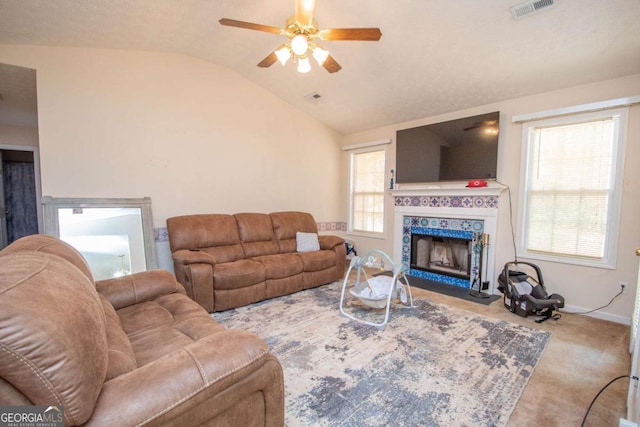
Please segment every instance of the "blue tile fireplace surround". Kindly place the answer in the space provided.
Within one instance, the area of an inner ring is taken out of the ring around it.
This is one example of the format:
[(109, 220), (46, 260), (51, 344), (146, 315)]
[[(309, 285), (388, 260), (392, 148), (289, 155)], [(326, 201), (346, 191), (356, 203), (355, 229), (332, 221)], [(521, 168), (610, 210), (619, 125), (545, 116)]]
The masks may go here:
[[(395, 219), (395, 233), (401, 234), (401, 241), (396, 241), (394, 248), (394, 256), (400, 258), (402, 262), (409, 270), (410, 275), (458, 287), (469, 289), (484, 281), (493, 282), (495, 249), (488, 242), (496, 237), (499, 190), (490, 195), (465, 193), (468, 189), (454, 191), (452, 195), (430, 195), (423, 192), (394, 191)], [(433, 261), (437, 254), (444, 253), (454, 254), (456, 269), (431, 267), (435, 264), (445, 265), (440, 262)], [(492, 282), (488, 292), (493, 293), (494, 287)], [(425, 257), (427, 261), (419, 261)]]
[[(403, 216), (402, 262), (409, 267), (409, 274), (414, 276), (465, 288), (470, 288), (474, 279), (479, 278), (482, 255), (482, 246), (481, 242), (484, 226), (484, 220), (455, 219), (413, 216)], [(468, 278), (457, 277), (450, 274), (446, 274), (414, 268), (410, 264), (411, 260), (412, 240), (413, 235), (459, 239), (463, 241), (470, 241), (470, 264), (468, 268)]]

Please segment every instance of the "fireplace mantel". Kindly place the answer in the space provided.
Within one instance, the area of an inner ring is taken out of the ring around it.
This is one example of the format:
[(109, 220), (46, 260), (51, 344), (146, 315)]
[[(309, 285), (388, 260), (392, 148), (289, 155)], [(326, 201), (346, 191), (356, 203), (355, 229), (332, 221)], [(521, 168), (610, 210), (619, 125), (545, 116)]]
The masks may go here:
[(489, 182), (487, 187), (479, 187), (471, 188), (467, 187), (463, 184), (436, 184), (432, 185), (426, 184), (398, 184), (391, 190), (391, 194), (395, 197), (412, 196), (499, 196), (501, 192), (505, 190), (505, 187), (494, 182)]

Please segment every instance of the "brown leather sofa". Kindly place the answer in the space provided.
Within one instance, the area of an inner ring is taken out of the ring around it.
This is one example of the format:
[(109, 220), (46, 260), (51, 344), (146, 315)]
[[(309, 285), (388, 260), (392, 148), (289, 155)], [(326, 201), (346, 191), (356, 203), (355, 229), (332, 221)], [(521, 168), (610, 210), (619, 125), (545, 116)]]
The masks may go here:
[(176, 278), (185, 288), (188, 295), (210, 312), (226, 310), (271, 298), (330, 283), (343, 277), (346, 263), (346, 250), (343, 239), (335, 236), (318, 235), (319, 250), (300, 252), (298, 248), (297, 232), (318, 234), (317, 223), (310, 213), (289, 211), (272, 213), (204, 214), (173, 217), (166, 221)]
[(85, 259), (71, 246), (51, 236), (35, 235), (20, 239), (0, 252), (0, 405), (14, 406), (31, 405), (63, 407), (64, 425), (109, 426), (157, 425), (170, 426), (282, 426), (284, 422), (284, 385), (281, 365), (261, 339), (244, 331), (224, 329), (213, 320), (207, 312), (186, 296), (183, 288), (168, 271), (156, 270), (94, 283)]

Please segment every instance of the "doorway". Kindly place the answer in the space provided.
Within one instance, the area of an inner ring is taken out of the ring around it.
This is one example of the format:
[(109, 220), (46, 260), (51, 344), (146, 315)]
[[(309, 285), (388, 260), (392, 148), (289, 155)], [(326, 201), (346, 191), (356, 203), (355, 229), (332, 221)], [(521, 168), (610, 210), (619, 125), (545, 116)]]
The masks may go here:
[(37, 149), (30, 147), (13, 147), (0, 145), (0, 248), (4, 247), (23, 236), (37, 234), (41, 228), (41, 216), (38, 208), (39, 194), (39, 173)]

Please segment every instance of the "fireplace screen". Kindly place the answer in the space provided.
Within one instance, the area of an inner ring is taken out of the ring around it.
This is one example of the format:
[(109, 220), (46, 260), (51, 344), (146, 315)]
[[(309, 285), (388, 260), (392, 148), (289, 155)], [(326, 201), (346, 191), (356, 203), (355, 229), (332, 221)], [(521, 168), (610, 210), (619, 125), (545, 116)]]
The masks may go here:
[(431, 272), (442, 274), (465, 279), (470, 279), (470, 273), (472, 246), (472, 241), (458, 238), (433, 236), (428, 235), (412, 234), (411, 239), (411, 268)]

